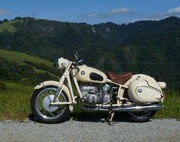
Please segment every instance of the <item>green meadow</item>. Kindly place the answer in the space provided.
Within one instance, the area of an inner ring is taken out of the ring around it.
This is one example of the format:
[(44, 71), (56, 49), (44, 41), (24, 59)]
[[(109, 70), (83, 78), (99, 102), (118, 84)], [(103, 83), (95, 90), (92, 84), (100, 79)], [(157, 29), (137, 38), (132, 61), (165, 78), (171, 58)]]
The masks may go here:
[[(0, 94), (0, 119), (2, 120), (11, 119), (15, 119), (22, 120), (28, 118), (28, 117), (31, 113), (30, 102), (31, 97), (34, 90), (33, 91), (33, 86), (28, 86), (17, 83), (9, 82), (5, 82), (6, 87), (4, 88), (1, 87)], [(174, 90), (175, 91), (171, 90), (168, 92), (166, 92), (166, 96), (163, 103), (162, 103), (164, 106), (164, 108), (159, 110), (154, 117), (155, 118), (174, 118), (178, 120), (180, 120), (180, 94), (178, 94), (178, 91)], [(90, 113), (89, 112), (82, 109), (78, 106), (75, 106), (74, 111), (71, 115), (76, 117), (78, 116), (80, 117), (86, 115), (90, 116), (91, 114), (94, 115), (94, 113), (93, 112), (89, 114), (86, 113)]]
[(28, 62), (35, 63), (44, 64), (50, 67), (53, 67), (53, 63), (48, 61), (41, 58), (36, 57), (28, 55), (28, 54), (20, 52), (12, 51), (4, 50), (0, 49), (0, 57), (2, 57), (8, 59), (10, 61), (15, 61), (21, 64), (25, 63), (24, 64), (26, 63), (24, 62)]

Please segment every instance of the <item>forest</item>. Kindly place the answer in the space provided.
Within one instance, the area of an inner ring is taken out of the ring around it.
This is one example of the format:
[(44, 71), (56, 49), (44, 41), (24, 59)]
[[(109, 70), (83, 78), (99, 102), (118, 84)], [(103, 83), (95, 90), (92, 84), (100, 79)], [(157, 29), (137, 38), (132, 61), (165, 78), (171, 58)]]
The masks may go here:
[[(106, 71), (110, 71), (116, 73), (125, 72), (129, 71), (133, 73), (144, 73), (152, 76), (161, 81), (166, 81), (170, 85), (179, 85), (180, 75), (179, 71), (180, 69), (180, 18), (175, 17), (171, 17), (157, 21), (139, 21), (132, 23), (119, 25), (110, 22), (93, 25), (82, 23), (72, 23), (37, 19), (30, 17), (16, 17), (15, 19), (9, 20), (5, 19), (0, 22), (0, 49), (11, 51), (22, 52), (35, 57), (39, 57), (55, 63), (58, 57), (64, 57), (73, 60), (73, 55), (78, 50), (80, 57), (84, 59), (84, 64)], [(47, 80), (50, 76), (45, 72), (40, 74), (38, 73), (34, 73), (32, 66), (45, 70), (53, 74), (57, 74), (57, 70), (54, 68), (47, 68), (46, 65), (31, 63), (31, 61), (25, 61), (26, 65), (17, 65), (15, 61), (10, 61), (0, 57), (1, 63), (1, 79), (19, 80), (21, 78), (40, 78), (46, 76)]]

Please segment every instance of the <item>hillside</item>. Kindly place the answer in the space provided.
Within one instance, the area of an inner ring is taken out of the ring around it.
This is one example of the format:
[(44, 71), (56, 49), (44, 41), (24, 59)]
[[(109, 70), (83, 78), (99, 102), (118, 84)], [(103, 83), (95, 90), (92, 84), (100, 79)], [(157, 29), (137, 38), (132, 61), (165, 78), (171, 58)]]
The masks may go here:
[(164, 80), (170, 82), (179, 82), (180, 76), (179, 72), (180, 68), (180, 18), (172, 17), (158, 21), (140, 21), (132, 23), (119, 25), (110, 22), (93, 25), (91, 25), (84, 23), (73, 23), (52, 21), (29, 18), (19, 18), (9, 21), (0, 21), (0, 48), (2, 49), (23, 52), (33, 56), (40, 57), (55, 62), (56, 58), (60, 56), (71, 59), (76, 50), (78, 50), (81, 56), (87, 64), (96, 67), (105, 71), (109, 70), (117, 73), (126, 71), (130, 71), (134, 73), (146, 73), (160, 80)]
[(0, 57), (2, 57), (6, 58), (11, 61), (15, 61), (20, 63), (25, 62), (29, 62), (41, 64), (44, 64), (49, 67), (53, 67), (54, 65), (54, 63), (41, 58), (36, 57), (28, 55), (29, 54), (18, 52), (5, 50), (1, 50), (0, 48)]
[(57, 80), (59, 74), (53, 63), (41, 58), (31, 56), (24, 53), (16, 52), (14, 51), (0, 50), (0, 78), (1, 80), (0, 81), (3, 82), (9, 86), (14, 85), (18, 85), (13, 83), (18, 83), (26, 85), (31, 86), (40, 82), (43, 80), (51, 79), (55, 79)]

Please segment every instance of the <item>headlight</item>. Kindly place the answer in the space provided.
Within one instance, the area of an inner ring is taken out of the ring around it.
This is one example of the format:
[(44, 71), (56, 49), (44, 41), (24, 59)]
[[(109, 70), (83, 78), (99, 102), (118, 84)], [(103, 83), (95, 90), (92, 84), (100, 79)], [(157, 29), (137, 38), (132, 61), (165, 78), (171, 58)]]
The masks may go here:
[(61, 57), (62, 58), (58, 58), (57, 61), (57, 66), (59, 69), (63, 69), (67, 68), (68, 65), (70, 61), (68, 61), (68, 60)]

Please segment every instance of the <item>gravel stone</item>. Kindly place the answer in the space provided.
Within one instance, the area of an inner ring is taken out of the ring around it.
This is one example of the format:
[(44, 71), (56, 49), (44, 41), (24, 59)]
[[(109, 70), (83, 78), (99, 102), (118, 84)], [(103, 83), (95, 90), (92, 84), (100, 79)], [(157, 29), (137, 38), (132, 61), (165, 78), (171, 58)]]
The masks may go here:
[(61, 123), (57, 124), (43, 124), (36, 122), (32, 121), (28, 119), (23, 122), (12, 121), (10, 120), (4, 122), (0, 122), (0, 142), (42, 142), (100, 142), (157, 142), (180, 142), (180, 122), (173, 119), (154, 119), (148, 122), (142, 123), (138, 123), (122, 121), (117, 121), (111, 126), (107, 124), (104, 120), (95, 121), (91, 121), (71, 120)]

